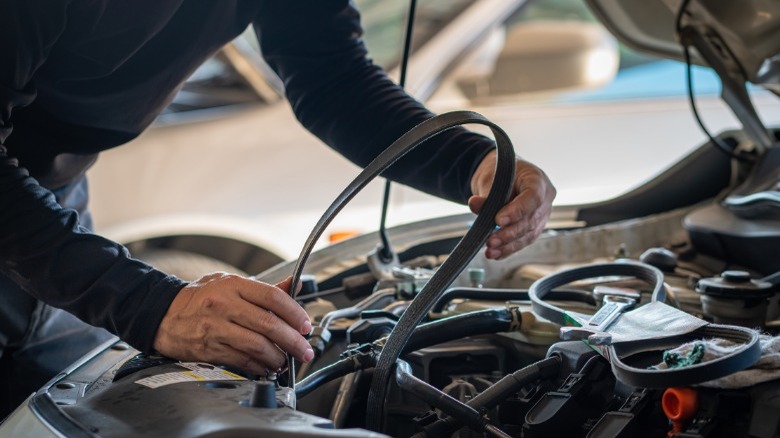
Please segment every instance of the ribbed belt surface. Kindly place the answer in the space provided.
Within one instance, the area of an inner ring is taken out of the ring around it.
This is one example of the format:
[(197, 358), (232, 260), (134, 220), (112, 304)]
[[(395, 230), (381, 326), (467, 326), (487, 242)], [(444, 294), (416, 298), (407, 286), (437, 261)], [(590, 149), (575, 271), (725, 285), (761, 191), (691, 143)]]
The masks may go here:
[[(316, 225), (306, 242), (294, 269), (291, 292), (296, 290), (305, 264), (315, 244), (338, 212), (364, 187), (374, 178), (411, 150), (426, 140), (456, 126), (467, 124), (480, 124), (490, 128), (496, 140), (497, 162), (492, 188), (478, 216), (470, 229), (403, 314), (385, 343), (377, 364), (368, 398), (367, 425), (369, 429), (380, 430), (382, 426), (384, 402), (389, 379), (396, 361), (414, 329), (423, 319), (433, 305), (481, 248), (495, 227), (495, 216), (508, 201), (512, 191), (515, 173), (515, 152), (507, 134), (500, 128), (479, 114), (468, 111), (457, 111), (436, 116), (418, 125), (398, 139), (364, 169), (328, 208)], [(291, 386), (294, 385), (294, 372), (291, 365)]]

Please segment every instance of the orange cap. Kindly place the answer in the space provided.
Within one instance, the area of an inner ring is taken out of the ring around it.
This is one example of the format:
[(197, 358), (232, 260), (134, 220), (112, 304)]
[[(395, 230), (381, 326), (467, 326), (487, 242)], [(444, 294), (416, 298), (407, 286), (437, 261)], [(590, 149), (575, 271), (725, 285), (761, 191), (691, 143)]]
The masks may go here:
[(669, 437), (676, 433), (681, 432), (691, 418), (693, 418), (698, 410), (698, 394), (693, 388), (685, 388), (673, 387), (666, 390), (662, 397), (662, 407), (665, 414), (672, 422), (673, 426), (672, 431), (669, 432)]

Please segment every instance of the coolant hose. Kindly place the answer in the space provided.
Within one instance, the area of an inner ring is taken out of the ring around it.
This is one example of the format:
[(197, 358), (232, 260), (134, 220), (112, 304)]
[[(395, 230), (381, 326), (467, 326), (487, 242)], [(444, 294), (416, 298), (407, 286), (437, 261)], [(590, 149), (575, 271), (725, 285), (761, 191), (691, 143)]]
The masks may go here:
[(433, 345), (470, 336), (519, 330), (521, 321), (520, 311), (516, 308), (503, 309), (499, 308), (476, 311), (441, 319), (418, 326), (402, 350), (401, 355), (405, 354)]
[(361, 353), (340, 360), (316, 371), (311, 374), (297, 383), (295, 390), (296, 397), (300, 398), (305, 396), (322, 385), (326, 383), (356, 371), (371, 368), (376, 364), (376, 355), (373, 353)]
[[(519, 310), (515, 308), (509, 309), (493, 309), (471, 312), (446, 318), (421, 325), (416, 329), (401, 354), (405, 354), (433, 345), (465, 337), (509, 331), (519, 328), (521, 322)], [(361, 353), (340, 360), (314, 372), (297, 383), (295, 390), (297, 397), (303, 397), (323, 384), (355, 371), (374, 367), (376, 362), (376, 353)]]

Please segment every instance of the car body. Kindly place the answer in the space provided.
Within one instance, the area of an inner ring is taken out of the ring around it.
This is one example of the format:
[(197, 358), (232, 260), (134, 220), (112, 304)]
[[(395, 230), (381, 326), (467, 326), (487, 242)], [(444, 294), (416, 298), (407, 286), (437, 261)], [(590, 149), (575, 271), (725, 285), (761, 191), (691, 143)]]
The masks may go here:
[[(313, 364), (299, 368), (297, 390), (284, 383), (284, 375), (252, 376), (210, 365), (142, 355), (115, 338), (70, 366), (29, 399), (0, 426), (0, 436), (222, 436), (407, 436), (413, 434), (471, 436), (776, 436), (780, 433), (779, 379), (741, 374), (742, 386), (725, 386), (723, 380), (744, 371), (760, 357), (758, 326), (767, 334), (763, 346), (777, 341), (780, 315), (780, 223), (773, 195), (780, 189), (779, 128), (762, 126), (744, 105), (727, 97), (741, 121), (751, 128), (719, 131), (712, 140), (676, 145), (680, 158), (654, 177), (603, 201), (556, 206), (549, 230), (528, 248), (501, 261), (487, 261), (468, 237), (492, 230), (492, 220), (461, 214), (401, 225), (388, 230), (399, 264), (386, 263), (371, 254), (380, 238), (373, 232), (319, 249), (300, 260), (280, 264), (257, 275), (261, 281), (278, 282), (300, 266), (310, 277), (299, 299), (317, 325), (309, 340), (319, 353)], [(756, 0), (747, 9), (758, 11), (752, 26), (731, 28), (746, 21), (742, 15), (727, 16), (737, 2), (718, 3), (694, 0), (686, 3), (685, 28), (718, 41), (721, 34), (734, 48), (719, 53), (745, 68), (718, 72), (726, 83), (736, 71), (772, 90), (779, 40), (768, 37), (763, 65), (741, 44), (758, 29), (770, 36), (780, 31), (780, 6)], [(672, 25), (681, 5), (673, 2), (589, 0), (615, 34), (648, 50), (674, 57)], [(669, 120), (648, 132), (647, 119), (661, 120), (674, 105), (663, 99), (659, 102), (637, 101), (646, 123), (630, 124), (625, 104), (610, 102), (587, 106), (591, 122), (606, 113), (624, 129), (642, 128), (642, 136), (655, 139), (653, 130), (676, 129), (681, 120)], [(732, 340), (730, 364), (702, 357), (668, 373), (668, 357), (683, 354), (676, 349), (684, 341), (711, 342), (719, 337)], [(633, 321), (629, 313), (666, 306), (641, 323), (634, 351), (609, 350), (619, 344), (617, 326)], [(395, 378), (375, 384), (384, 353), (410, 344), (395, 337), (405, 329), (421, 335), (396, 364)], [(525, 117), (541, 125), (545, 114), (555, 114), (558, 128), (575, 141), (587, 131), (602, 140), (605, 133), (563, 117), (561, 110), (545, 112), (538, 106)], [(615, 317), (616, 325), (598, 324), (598, 314), (634, 299), (638, 308)], [(555, 322), (539, 305), (539, 290), (559, 295), (551, 302), (565, 310)], [(429, 300), (433, 289), (438, 295), (420, 313), (427, 325), (406, 326), (422, 297)], [(713, 147), (716, 140), (734, 148), (742, 162)], [(634, 367), (632, 379), (617, 364), (616, 357)], [(627, 157), (640, 165), (653, 158), (636, 153)], [(659, 377), (650, 384), (637, 384), (636, 375)], [(444, 279), (440, 274), (461, 261), (464, 265)], [(624, 163), (612, 162), (606, 172), (618, 172)], [(380, 400), (379, 428), (372, 407)], [(753, 93), (756, 102), (773, 97), (764, 93)], [(566, 96), (575, 108), (582, 96)], [(373, 400), (377, 385), (387, 392)], [(763, 134), (775, 140), (762, 146)], [(600, 330), (582, 332), (591, 323)], [(678, 333), (680, 320), (689, 328)], [(699, 331), (706, 326), (718, 333)], [(745, 359), (747, 350), (758, 354)]]
[[(90, 173), (93, 213), (98, 231), (126, 244), (143, 259), (150, 249), (162, 248), (200, 253), (252, 274), (297, 255), (308, 233), (326, 204), (360, 170), (323, 145), (297, 123), (274, 75), (263, 63), (247, 37), (232, 44), (189, 83), (171, 107), (150, 130), (130, 144), (105, 152)], [(494, 60), (505, 44), (503, 36), (522, 26), (538, 26), (527, 38), (555, 40), (571, 25), (586, 23), (599, 27), (580, 2), (539, 2), (482, 0), (441, 5), (435, 1), (421, 1), (406, 88), (437, 113), (468, 108), (485, 115), (509, 132), (518, 154), (544, 168), (558, 189), (557, 205), (577, 205), (610, 199), (642, 184), (688, 154), (703, 137), (691, 117), (683, 88), (684, 66), (680, 62), (643, 57), (622, 47), (620, 68), (615, 73), (614, 41), (602, 30), (593, 46), (607, 54), (595, 59), (601, 76), (539, 90), (544, 73), (557, 68), (551, 61), (541, 58), (529, 63), (539, 66), (532, 82), (536, 88), (490, 96), (466, 96), (458, 84), (465, 76), (479, 74), (480, 56)], [(367, 44), (377, 60), (397, 77), (406, 1), (358, 2), (363, 12)], [(392, 191), (389, 225), (467, 211), (465, 207), (438, 199), (409, 188), (395, 185)], [(378, 225), (383, 184), (376, 182), (363, 191), (331, 228), (335, 231), (366, 232)], [(696, 69), (695, 78), (700, 110), (715, 131), (738, 126), (728, 109), (717, 100), (718, 79), (703, 69)], [(756, 102), (768, 122), (780, 121), (780, 110), (767, 92), (758, 92)], [(566, 69), (578, 72), (585, 67), (573, 64)], [(534, 49), (535, 43), (519, 42)]]

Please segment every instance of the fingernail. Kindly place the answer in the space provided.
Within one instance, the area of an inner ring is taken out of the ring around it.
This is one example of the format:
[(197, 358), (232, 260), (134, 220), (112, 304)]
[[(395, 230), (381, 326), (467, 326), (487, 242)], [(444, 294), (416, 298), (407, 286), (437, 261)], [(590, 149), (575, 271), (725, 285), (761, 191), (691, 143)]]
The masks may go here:
[(491, 259), (495, 259), (499, 257), (500, 255), (500, 251), (496, 250), (488, 250), (487, 253), (487, 258)]
[(305, 362), (310, 362), (314, 357), (314, 353), (312, 349), (310, 348), (308, 348), (303, 355), (302, 360)]
[(489, 246), (496, 247), (501, 245), (501, 240), (497, 238), (492, 238), (494, 239), (490, 239), (488, 243)]
[(312, 332), (312, 325), (311, 323), (308, 319), (304, 321), (301, 331), (302, 334), (307, 335)]
[(510, 224), (510, 219), (507, 217), (505, 216), (503, 217), (498, 218), (497, 223), (499, 226), (504, 227)]

